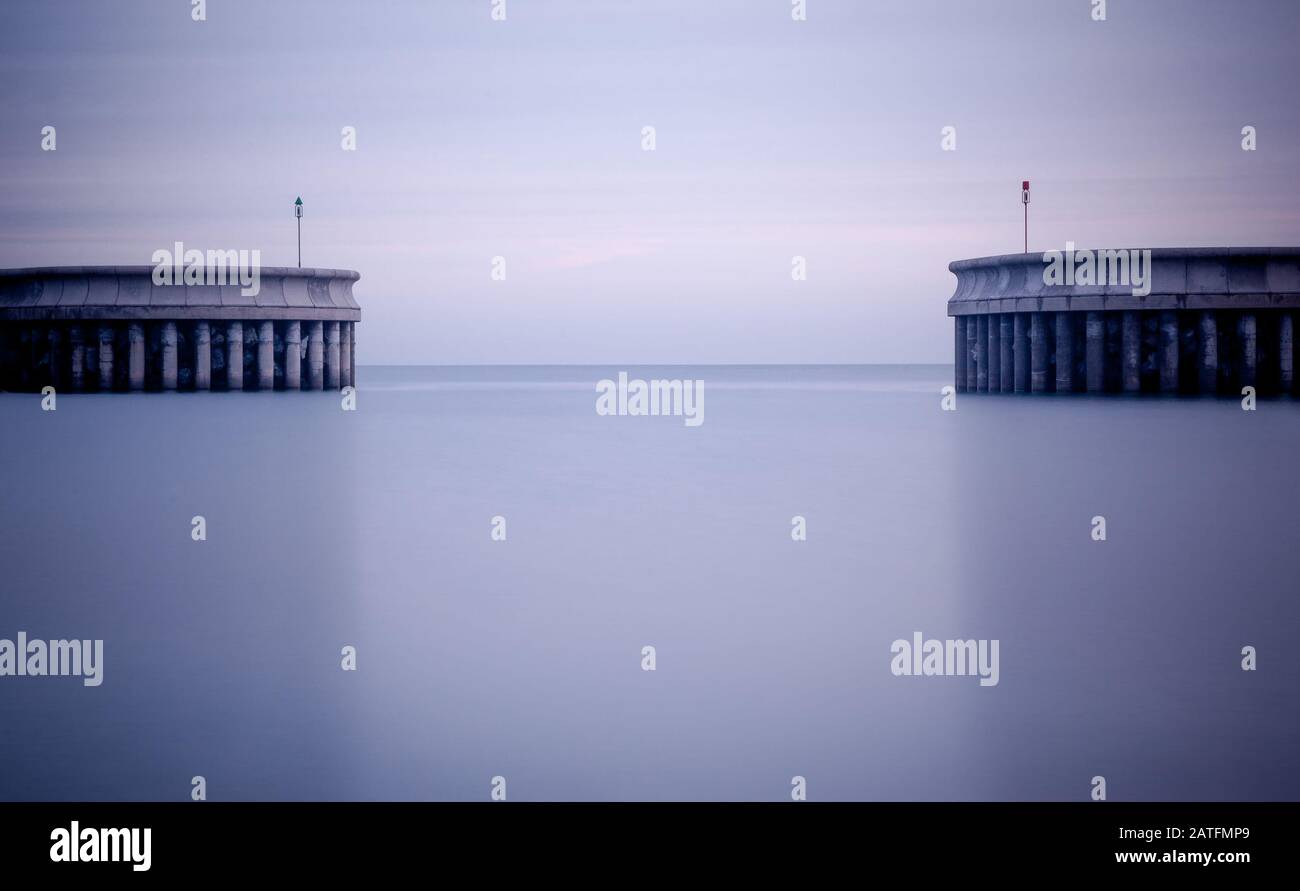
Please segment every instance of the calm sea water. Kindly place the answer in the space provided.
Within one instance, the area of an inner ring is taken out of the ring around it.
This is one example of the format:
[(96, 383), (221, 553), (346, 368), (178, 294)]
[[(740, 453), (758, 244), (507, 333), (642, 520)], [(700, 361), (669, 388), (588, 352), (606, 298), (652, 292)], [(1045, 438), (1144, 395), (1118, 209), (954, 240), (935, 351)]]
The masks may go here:
[[(362, 368), (357, 412), (341, 412), (338, 394), (60, 395), (56, 412), (41, 412), (37, 396), (0, 394), (5, 459), (0, 494), (0, 638), (103, 638), (104, 684), (89, 689), (73, 678), (0, 678), (0, 799), (187, 799), (193, 775), (206, 777), (209, 799), (487, 799), (492, 776), (505, 776), (510, 799), (788, 799), (792, 775), (807, 777), (809, 799), (1087, 799), (1094, 775), (1106, 776), (1110, 799), (1299, 799), (1300, 580), (1300, 404), (1281, 400), (1244, 413), (1236, 401), (967, 396), (943, 413), (939, 393), (952, 371), (941, 367), (631, 367), (632, 376), (704, 379), (705, 424), (688, 429), (679, 418), (597, 416), (594, 383), (623, 368)], [(974, 677), (894, 677), (890, 643), (919, 631), (927, 637), (1000, 640), (1000, 683), (982, 688)], [(1258, 671), (1240, 670), (1242, 646), (1258, 648)], [(792, 516), (807, 517), (807, 542), (791, 541)], [(356, 646), (358, 671), (340, 670), (342, 647)], [(1108, 541), (1090, 539), (1093, 516), (1107, 517)], [(206, 517), (208, 540), (190, 540), (193, 516)], [(492, 517), (506, 517), (507, 541), (491, 540)], [(640, 669), (645, 645), (656, 647), (657, 670)]]

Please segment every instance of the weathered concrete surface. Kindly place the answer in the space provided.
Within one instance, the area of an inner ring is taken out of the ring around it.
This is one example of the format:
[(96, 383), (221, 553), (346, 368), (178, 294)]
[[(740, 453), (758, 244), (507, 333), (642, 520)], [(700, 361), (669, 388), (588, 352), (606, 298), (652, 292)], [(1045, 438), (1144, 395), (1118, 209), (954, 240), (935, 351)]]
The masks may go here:
[(1030, 349), (1028, 337), (1028, 318), (1026, 314), (1018, 313), (1014, 315), (1013, 326), (1014, 356), (1014, 392), (1021, 393), (1028, 392), (1030, 385)]
[(162, 376), (161, 385), (164, 390), (177, 390), (178, 378), (178, 334), (175, 322), (165, 322), (162, 327), (161, 336), (162, 358)]
[(1203, 394), (1213, 394), (1217, 392), (1219, 371), (1217, 322), (1215, 310), (1205, 310), (1200, 313), (1197, 347), (1198, 345), (1198, 391)]
[(1048, 391), (1048, 353), (1046, 320), (1042, 312), (1030, 313), (1030, 362), (1031, 392), (1040, 393)]
[(324, 340), (323, 323), (318, 321), (308, 322), (307, 328), (308, 342), (308, 380), (305, 389), (320, 390), (324, 388)]
[(242, 321), (231, 321), (227, 323), (226, 342), (226, 357), (227, 389), (234, 391), (243, 390), (243, 376), (244, 364), (243, 357), (244, 337)]

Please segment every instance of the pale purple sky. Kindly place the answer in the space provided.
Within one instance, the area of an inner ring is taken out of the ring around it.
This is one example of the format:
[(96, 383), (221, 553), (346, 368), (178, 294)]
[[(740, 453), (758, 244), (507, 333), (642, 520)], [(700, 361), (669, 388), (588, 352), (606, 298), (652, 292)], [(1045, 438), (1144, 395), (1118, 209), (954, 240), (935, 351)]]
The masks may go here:
[[(1020, 180), (1033, 180), (1029, 247), (1300, 244), (1300, 113), (1295, 102), (1300, 4), (1286, 0), (1109, 0), (1105, 22), (1091, 20), (1092, 0), (807, 0), (807, 22), (792, 21), (790, 0), (507, 1), (507, 21), (491, 20), (492, 0), (361, 3), (208, 0), (206, 22), (191, 21), (189, 0), (48, 2), (0, 5), (0, 265), (145, 264), (159, 247), (260, 248), (265, 266), (295, 263), (294, 196), (305, 198), (304, 264), (358, 269), (362, 363), (950, 362), (949, 260), (1021, 249)], [(40, 151), (41, 127), (57, 127), (57, 152)], [(808, 281), (791, 281), (791, 256), (807, 257)], [(1244, 125), (1258, 128), (1258, 151), (1240, 149)], [(657, 128), (657, 151), (641, 151), (642, 126)], [(356, 126), (358, 151), (342, 151), (340, 130)], [(957, 151), (941, 151), (942, 127), (957, 127)], [(507, 281), (491, 280), (491, 259), (505, 256)]]

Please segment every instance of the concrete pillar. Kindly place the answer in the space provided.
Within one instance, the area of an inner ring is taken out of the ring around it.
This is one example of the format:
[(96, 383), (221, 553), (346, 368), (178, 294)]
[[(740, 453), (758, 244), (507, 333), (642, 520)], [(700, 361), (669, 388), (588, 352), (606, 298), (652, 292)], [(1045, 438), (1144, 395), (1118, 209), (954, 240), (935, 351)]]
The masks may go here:
[(1170, 310), (1160, 312), (1160, 389), (1162, 393), (1177, 393), (1179, 388), (1179, 322), (1177, 312)]
[(226, 359), (227, 385), (229, 390), (243, 390), (243, 349), (244, 335), (242, 321), (232, 321), (228, 323), (226, 342)]
[(1295, 382), (1294, 369), (1293, 338), (1293, 317), (1291, 313), (1284, 311), (1279, 317), (1278, 338), (1279, 385), (1280, 393), (1288, 394), (1293, 391)]
[(988, 356), (987, 350), (988, 344), (988, 314), (980, 314), (976, 320), (975, 354), (976, 372), (976, 390), (982, 392), (988, 392), (989, 377)]
[(1135, 311), (1124, 311), (1122, 317), (1122, 347), (1121, 351), (1122, 371), (1122, 390), (1127, 393), (1135, 393), (1141, 390), (1140, 367), (1141, 343), (1141, 328), (1139, 314)]
[(1056, 392), (1073, 392), (1074, 386), (1073, 328), (1074, 314), (1069, 312), (1058, 312), (1055, 317), (1056, 337)]
[(1014, 391), (1014, 362), (1013, 358), (1014, 326), (1012, 314), (1004, 313), (999, 315), (999, 351), (1000, 391), (1004, 393), (1010, 393)]
[(110, 391), (113, 386), (114, 362), (114, 331), (111, 324), (101, 324), (98, 329), (99, 351), (99, 388), (103, 391)]
[(1257, 386), (1257, 321), (1254, 313), (1246, 312), (1240, 316), (1238, 324), (1238, 343), (1240, 359), (1240, 379), (1238, 383), (1239, 387), (1252, 386)]
[(144, 389), (145, 364), (145, 341), (143, 325), (139, 323), (133, 322), (128, 324), (128, 379), (129, 389), (133, 391), (139, 391)]
[(966, 391), (977, 391), (978, 387), (977, 383), (978, 365), (975, 353), (975, 344), (978, 333), (978, 319), (974, 316), (968, 316), (966, 326)]
[(351, 358), (352, 323), (343, 321), (340, 325), (340, 341), (341, 385), (345, 387), (353, 385)]
[(966, 388), (966, 334), (967, 316), (954, 316), (954, 323), (955, 340), (954, 345), (954, 387), (959, 392), (964, 392)]
[(307, 323), (308, 348), (308, 378), (305, 389), (320, 390), (324, 388), (324, 360), (323, 323), (319, 321), (312, 321)]
[(200, 321), (196, 323), (194, 331), (195, 349), (194, 376), (196, 390), (205, 391), (211, 389), (211, 333), (209, 323), (205, 321)]
[(76, 324), (69, 326), (68, 335), (70, 350), (70, 386), (73, 391), (80, 391), (86, 388), (86, 353), (83, 330), (81, 326)]
[(258, 386), (259, 390), (274, 390), (274, 323), (270, 321), (261, 321), (258, 325), (257, 360)]
[(1197, 356), (1198, 360), (1198, 393), (1209, 395), (1217, 394), (1218, 386), (1218, 338), (1216, 313), (1212, 310), (1205, 310), (1200, 314)]
[(1030, 313), (1030, 364), (1031, 392), (1039, 393), (1048, 391), (1048, 362), (1046, 320), (1043, 313), (1039, 312)]
[(325, 387), (330, 390), (338, 390), (340, 386), (340, 371), (341, 351), (339, 323), (331, 321), (324, 324), (325, 352)]
[(63, 371), (63, 333), (59, 326), (55, 324), (50, 326), (47, 333), (48, 347), (48, 355), (49, 381), (57, 390), (65, 386)]
[(1020, 393), (1029, 392), (1030, 375), (1029, 371), (1030, 361), (1030, 350), (1028, 336), (1028, 316), (1024, 313), (1015, 313), (1013, 320), (1013, 352), (1014, 392)]
[(1086, 319), (1086, 390), (1091, 393), (1099, 393), (1105, 391), (1105, 321), (1101, 312), (1088, 312)]
[(300, 323), (295, 321), (285, 323), (284, 334), (284, 385), (287, 390), (301, 390), (301, 338)]
[(162, 362), (161, 385), (164, 390), (176, 390), (178, 374), (178, 337), (177, 326), (174, 321), (163, 322), (161, 330), (161, 342)]
[(357, 373), (356, 356), (357, 342), (355, 326), (354, 322), (347, 323), (349, 331), (349, 359), (350, 379), (352, 386), (356, 387), (357, 383)]

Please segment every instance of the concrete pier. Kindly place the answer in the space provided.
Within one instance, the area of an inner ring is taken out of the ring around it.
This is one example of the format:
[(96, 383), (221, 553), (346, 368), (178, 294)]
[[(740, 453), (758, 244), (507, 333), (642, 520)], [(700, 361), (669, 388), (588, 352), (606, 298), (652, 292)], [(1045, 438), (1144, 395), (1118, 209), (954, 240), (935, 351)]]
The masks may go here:
[(1030, 374), (1029, 370), (1030, 360), (1030, 350), (1028, 334), (1028, 320), (1026, 314), (1017, 313), (1014, 317), (1013, 324), (1013, 350), (1014, 392), (1024, 393), (1029, 391)]
[(1048, 365), (1047, 322), (1042, 312), (1030, 313), (1030, 366), (1031, 392), (1040, 393), (1048, 391)]
[(234, 391), (243, 390), (243, 354), (244, 336), (242, 322), (233, 321), (228, 323), (226, 335), (226, 359), (227, 389)]
[[(356, 324), (361, 312), (351, 292), (358, 273), (344, 270), (261, 267), (259, 293), (244, 295), (237, 284), (154, 285), (152, 266), (127, 267), (55, 267), (0, 270), (0, 390), (34, 391), (47, 384), (76, 391), (301, 389), (303, 382), (302, 327), (316, 331), (314, 388), (355, 385)], [(283, 370), (277, 369), (277, 341), (283, 341)], [(216, 280), (215, 270), (207, 270), (204, 277)]]
[(1141, 391), (1140, 359), (1141, 355), (1141, 324), (1138, 312), (1127, 311), (1122, 314), (1122, 390), (1127, 393), (1136, 393)]
[(257, 334), (257, 361), (258, 389), (263, 390), (274, 390), (275, 375), (274, 356), (274, 322), (267, 320), (259, 323)]
[(312, 322), (307, 325), (308, 347), (307, 361), (308, 377), (306, 389), (315, 390), (320, 390), (324, 388), (324, 335), (322, 322)]
[(327, 389), (336, 390), (340, 388), (341, 372), (340, 364), (341, 358), (341, 349), (339, 327), (339, 322), (325, 322), (324, 326), (325, 330), (325, 385)]
[(201, 391), (211, 390), (211, 334), (209, 322), (200, 321), (195, 324), (194, 335), (195, 350), (194, 369), (194, 385), (196, 390)]
[(1013, 319), (1010, 314), (1003, 313), (999, 315), (1000, 371), (1000, 392), (1005, 393), (1014, 392), (1014, 362), (1013, 358), (1014, 328)]
[(1102, 313), (1091, 311), (1086, 315), (1086, 390), (1090, 393), (1100, 393), (1105, 391), (1106, 384), (1105, 375), (1105, 342), (1106, 326)]
[(987, 323), (987, 344), (986, 355), (988, 364), (987, 387), (988, 392), (1000, 392), (1000, 361), (1001, 357), (1000, 342), (1000, 320), (998, 316), (989, 316)]
[(1069, 393), (1074, 390), (1073, 315), (1069, 313), (1059, 312), (1055, 314), (1056, 372), (1055, 391)]
[(1109, 280), (1128, 276), (1130, 268), (1113, 257), (1131, 258), (1128, 250), (1082, 252), (1093, 254), (1098, 278), (1065, 285), (1063, 277), (1045, 273), (1049, 262), (1059, 262), (1064, 255), (1018, 254), (956, 261), (948, 266), (958, 279), (947, 308), (955, 323), (955, 375), (966, 390), (1030, 392), (1220, 393), (1238, 395), (1242, 386), (1254, 386), (1262, 394), (1293, 394), (1297, 391), (1294, 350), (1295, 313), (1300, 312), (1300, 248), (1151, 248), (1145, 282)]
[(955, 389), (959, 392), (966, 392), (967, 368), (968, 356), (966, 348), (968, 318), (958, 316), (955, 320), (955, 333), (954, 356), (955, 363), (954, 382)]
[(1284, 393), (1293, 393), (1295, 388), (1293, 342), (1293, 314), (1289, 312), (1284, 312), (1280, 314), (1278, 330), (1278, 359), (1279, 373), (1278, 380), (1279, 390)]
[(295, 321), (285, 323), (284, 336), (284, 387), (288, 390), (301, 390), (301, 335), (300, 323)]
[(1216, 314), (1212, 309), (1200, 312), (1197, 343), (1197, 384), (1199, 393), (1208, 395), (1217, 393), (1219, 372), (1217, 323)]
[(114, 384), (114, 332), (111, 326), (102, 325), (98, 328), (99, 350), (99, 389), (104, 392), (112, 391)]

